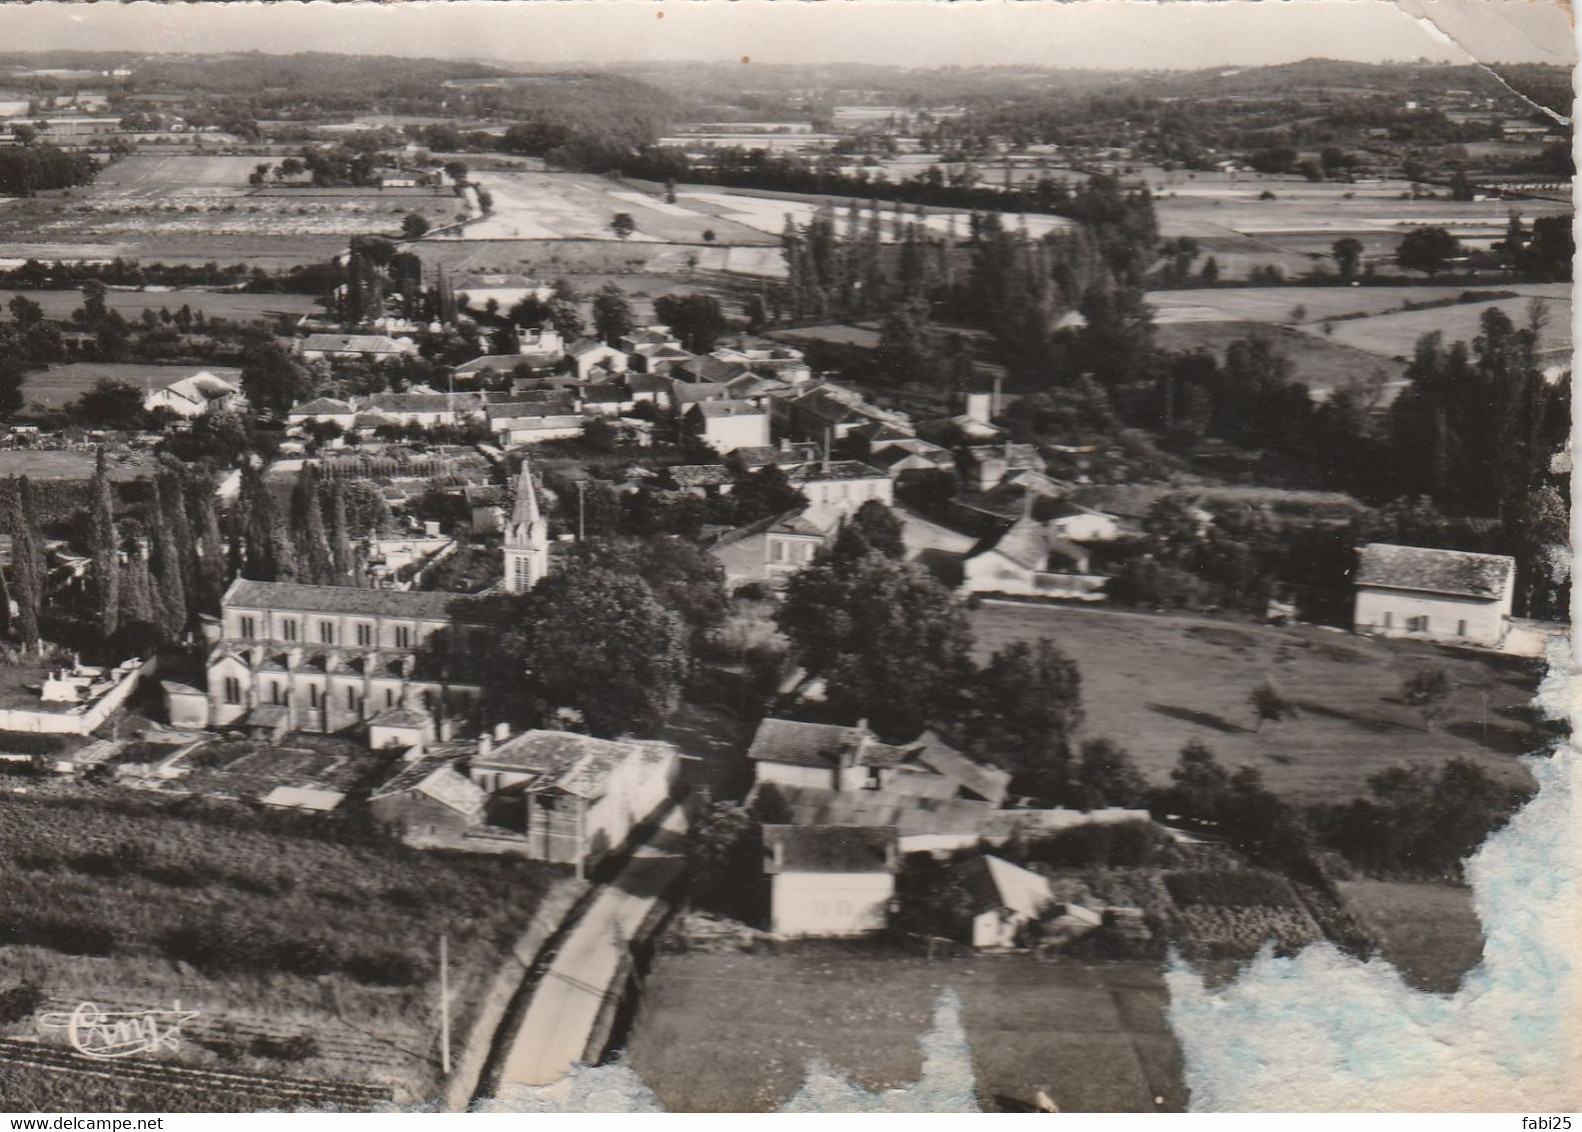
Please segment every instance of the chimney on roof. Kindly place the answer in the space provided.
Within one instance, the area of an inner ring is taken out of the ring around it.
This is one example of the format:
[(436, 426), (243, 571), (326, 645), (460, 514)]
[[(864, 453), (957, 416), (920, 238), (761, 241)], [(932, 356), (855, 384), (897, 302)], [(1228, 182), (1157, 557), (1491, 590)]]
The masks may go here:
[(486, 733), (478, 736), (476, 755), (479, 759), (487, 758), (492, 750), (492, 738)]
[(505, 742), (510, 736), (510, 725), (505, 722), (496, 723), (493, 734), (496, 742)]

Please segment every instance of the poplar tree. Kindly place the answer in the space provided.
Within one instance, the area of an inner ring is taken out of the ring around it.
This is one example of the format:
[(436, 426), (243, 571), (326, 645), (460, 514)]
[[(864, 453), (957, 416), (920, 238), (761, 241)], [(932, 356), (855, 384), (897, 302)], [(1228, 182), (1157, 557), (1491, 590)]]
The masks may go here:
[(100, 634), (106, 641), (114, 636), (119, 625), (119, 589), (120, 571), (119, 550), (114, 515), (114, 505), (106, 452), (102, 445), (98, 450), (95, 469), (91, 485), (90, 532), (94, 593), (97, 606)]

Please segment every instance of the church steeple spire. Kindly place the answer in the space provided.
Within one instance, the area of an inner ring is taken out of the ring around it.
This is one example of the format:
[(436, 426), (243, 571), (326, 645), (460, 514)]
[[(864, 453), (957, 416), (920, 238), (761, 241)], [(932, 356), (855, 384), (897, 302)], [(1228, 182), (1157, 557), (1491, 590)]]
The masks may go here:
[(505, 531), (504, 547), (505, 587), (509, 592), (525, 592), (548, 573), (548, 533), (539, 508), (536, 488), (528, 460), (524, 457), (516, 484), (510, 518)]

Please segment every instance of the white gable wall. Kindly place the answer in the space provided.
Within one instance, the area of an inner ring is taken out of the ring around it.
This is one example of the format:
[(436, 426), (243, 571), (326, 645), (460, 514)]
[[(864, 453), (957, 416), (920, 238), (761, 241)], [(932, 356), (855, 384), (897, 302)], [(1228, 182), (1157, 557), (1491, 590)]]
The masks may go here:
[(847, 936), (882, 930), (886, 925), (889, 901), (894, 897), (894, 875), (887, 872), (857, 873), (822, 873), (784, 872), (772, 878), (772, 931), (780, 935)]
[(1491, 646), (1497, 644), (1504, 634), (1511, 610), (1510, 587), (1501, 601), (1412, 591), (1359, 586), (1357, 590), (1354, 619), (1354, 631), (1394, 637), (1408, 637), (1447, 641), (1462, 641)]

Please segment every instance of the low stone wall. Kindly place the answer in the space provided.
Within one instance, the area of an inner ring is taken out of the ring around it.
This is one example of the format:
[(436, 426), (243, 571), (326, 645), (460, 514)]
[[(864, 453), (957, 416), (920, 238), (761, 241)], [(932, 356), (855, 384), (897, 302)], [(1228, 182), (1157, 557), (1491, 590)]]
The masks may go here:
[(40, 733), (88, 735), (104, 723), (136, 690), (144, 676), (153, 672), (158, 658), (149, 658), (137, 667), (126, 670), (113, 687), (91, 703), (62, 711), (35, 710), (27, 709), (0, 709), (0, 730)]

